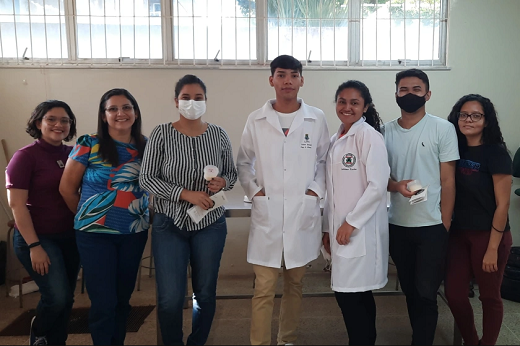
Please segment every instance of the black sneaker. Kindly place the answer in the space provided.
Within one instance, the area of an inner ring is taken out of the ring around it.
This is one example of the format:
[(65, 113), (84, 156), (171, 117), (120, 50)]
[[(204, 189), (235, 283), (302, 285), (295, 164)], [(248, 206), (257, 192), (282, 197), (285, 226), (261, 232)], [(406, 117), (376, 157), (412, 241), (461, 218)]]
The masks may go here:
[(41, 337), (36, 337), (33, 331), (33, 324), (35, 320), (36, 316), (34, 316), (31, 321), (30, 334), (30, 345), (48, 345), (47, 340), (45, 336)]

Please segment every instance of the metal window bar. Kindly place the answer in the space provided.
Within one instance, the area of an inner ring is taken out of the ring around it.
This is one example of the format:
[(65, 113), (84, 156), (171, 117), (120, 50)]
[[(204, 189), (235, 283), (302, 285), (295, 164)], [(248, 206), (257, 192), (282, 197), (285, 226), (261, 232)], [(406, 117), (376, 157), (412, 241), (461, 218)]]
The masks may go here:
[(392, 66), (392, 29), (391, 31), (392, 25), (392, 14), (391, 10), (392, 4), (392, 0), (390, 0), (389, 15), (389, 43), (390, 41), (389, 48), (389, 65)]
[[(434, 64), (434, 60), (435, 42), (435, 25), (436, 9), (436, 5), (434, 1), (433, 23), (434, 27), (432, 41), (432, 47), (431, 62), (431, 66), (435, 65)], [(439, 24), (439, 30), (440, 28), (440, 22)]]
[(92, 16), (91, 3), (89, 0), (89, 28), (90, 46), (90, 55), (92, 61), (93, 55), (93, 47), (92, 30)]
[(321, 39), (322, 31), (322, 24), (321, 19), (323, 16), (323, 0), (320, 0), (320, 31), (319, 35), (320, 39), (320, 67), (323, 66), (323, 40)]
[(361, 24), (361, 28), (360, 26), (361, 31), (359, 34), (361, 40), (360, 53), (359, 51), (360, 57), (361, 66), (365, 66), (365, 16), (363, 16), (363, 8), (366, 4), (361, 0), (361, 7), (359, 12), (359, 16)]
[(192, 11), (191, 15), (192, 19), (192, 29), (191, 27), (192, 32), (192, 36), (193, 54), (193, 65), (196, 65), (196, 50), (195, 45), (196, 47), (195, 34), (195, 21), (194, 4), (194, 0), (191, 1), (192, 7)]
[[(119, 65), (122, 66), (123, 55), (122, 50), (122, 21), (121, 4), (121, 0), (118, 0), (118, 7), (119, 19), (118, 17), (119, 25)], [(107, 36), (108, 36), (106, 32), (105, 34)], [(106, 0), (105, 0), (105, 4), (106, 2)], [(107, 55), (108, 57), (108, 52)]]
[(28, 6), (28, 10), (29, 28), (29, 39), (31, 50), (31, 64), (33, 64), (34, 58), (33, 44), (32, 33), (32, 18), (31, 11), (30, 0), (27, 0)]
[[(309, 50), (308, 47), (308, 31), (309, 29), (308, 24), (309, 18), (307, 17), (305, 19), (305, 55), (306, 57), (305, 62), (305, 66), (308, 66), (308, 63), (309, 59), (307, 58)], [(306, 12), (307, 16), (309, 13), (308, 8), (308, 1), (306, 1)]]
[[(418, 21), (419, 22), (418, 29), (418, 39), (417, 58), (417, 66), (420, 66), (420, 60), (421, 56), (420, 55), (421, 41), (420, 37), (421, 23), (421, 0), (419, 0), (418, 3), (418, 12), (419, 16)], [(433, 31), (435, 31), (435, 27), (433, 27)]]
[(47, 27), (47, 20), (46, 11), (45, 0), (43, 0), (43, 5), (44, 19), (44, 31), (45, 43), (46, 59), (47, 65), (48, 63), (48, 58), (49, 60), (48, 51), (48, 46)]
[[(103, 17), (104, 21), (104, 32), (105, 50), (105, 64), (107, 67), (108, 63), (108, 49), (107, 34), (106, 15), (106, 2), (107, 1), (103, 0), (103, 7), (104, 13)], [(92, 50), (92, 47), (91, 48)]]
[(376, 11), (374, 12), (376, 12), (375, 31), (376, 35), (375, 36), (375, 65), (376, 67), (379, 66), (378, 53), (378, 21), (379, 23), (378, 14), (378, 9), (379, 7), (377, 1), (375, 5)]
[(404, 43), (403, 48), (404, 46), (404, 64), (405, 68), (407, 66), (406, 55), (406, 18), (407, 20), (406, 13), (406, 0), (404, 0), (403, 3), (404, 7), (403, 12), (403, 25)]
[[(334, 44), (332, 52), (333, 62), (333, 66), (336, 67), (336, 28), (337, 24), (336, 19), (336, 8), (334, 8), (334, 13), (332, 17), (332, 23), (334, 26), (332, 29), (332, 35)], [(323, 7), (320, 10), (320, 15), (322, 15)]]
[(60, 51), (60, 55), (61, 65), (63, 65), (63, 51), (62, 32), (62, 28), (61, 7), (61, 1), (58, 0), (58, 15), (59, 33)]

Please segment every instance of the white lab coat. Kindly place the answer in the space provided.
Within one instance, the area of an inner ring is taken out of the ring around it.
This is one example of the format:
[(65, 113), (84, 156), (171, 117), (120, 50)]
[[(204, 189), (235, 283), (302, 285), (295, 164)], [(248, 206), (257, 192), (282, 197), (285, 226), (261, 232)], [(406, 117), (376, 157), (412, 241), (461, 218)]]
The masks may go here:
[[(339, 292), (362, 292), (376, 289), (386, 286), (387, 280), (389, 243), (387, 207), (387, 187), (390, 170), (383, 136), (369, 125), (361, 118), (358, 122), (354, 123), (346, 134), (338, 139), (345, 126), (340, 126), (339, 132), (332, 137), (326, 165), (326, 175), (327, 193), (324, 216), (324, 232), (329, 232), (332, 257), (332, 290)], [(348, 245), (338, 245), (336, 238), (337, 230), (346, 221), (355, 228)]]
[[(252, 199), (251, 221), (247, 257), (249, 263), (280, 269), (283, 255), (286, 269), (304, 266), (318, 257), (320, 251), (321, 233), (320, 199), (313, 196), (304, 195), (309, 188), (321, 198), (325, 195), (325, 164), (329, 141), (329, 133), (323, 111), (307, 105), (300, 99), (297, 100), (301, 105), (292, 123), (287, 137), (283, 134), (278, 116), (271, 105), (276, 101), (271, 99), (260, 109), (250, 114), (244, 129), (237, 160), (237, 167), (240, 182), (248, 198)], [(266, 196), (252, 197), (263, 188)]]

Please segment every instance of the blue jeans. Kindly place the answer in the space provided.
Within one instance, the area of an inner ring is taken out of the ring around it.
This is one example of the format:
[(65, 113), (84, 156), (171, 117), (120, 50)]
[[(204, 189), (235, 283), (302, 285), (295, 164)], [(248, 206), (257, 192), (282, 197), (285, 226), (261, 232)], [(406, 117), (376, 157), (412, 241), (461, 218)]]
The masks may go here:
[(189, 262), (192, 270), (193, 304), (192, 333), (187, 340), (187, 345), (204, 345), (208, 338), (215, 312), (217, 278), (227, 233), (226, 221), (224, 215), (209, 226), (197, 231), (186, 231), (175, 226), (172, 219), (163, 214), (155, 214), (152, 231), (152, 243), (155, 262), (158, 300), (158, 316), (164, 345), (183, 345), (183, 308), (187, 282), (187, 267)]
[(41, 294), (41, 298), (36, 310), (36, 318), (33, 324), (33, 333), (37, 336), (46, 336), (49, 345), (65, 345), (68, 336), (67, 330), (70, 313), (74, 302), (74, 295), (79, 269), (79, 256), (73, 232), (70, 237), (61, 239), (39, 235), (39, 241), (49, 257), (51, 263), (48, 274), (43, 276), (33, 271), (29, 248), (19, 231), (15, 230), (13, 241), (15, 253), (26, 270), (38, 286)]
[(131, 309), (129, 302), (135, 286), (137, 275), (145, 245), (149, 234), (145, 231), (133, 234), (120, 235), (116, 234), (92, 233), (77, 231), (76, 236), (88, 294), (91, 301), (89, 320), (89, 327), (94, 345), (123, 345), (126, 335), (126, 326), (129, 313)]

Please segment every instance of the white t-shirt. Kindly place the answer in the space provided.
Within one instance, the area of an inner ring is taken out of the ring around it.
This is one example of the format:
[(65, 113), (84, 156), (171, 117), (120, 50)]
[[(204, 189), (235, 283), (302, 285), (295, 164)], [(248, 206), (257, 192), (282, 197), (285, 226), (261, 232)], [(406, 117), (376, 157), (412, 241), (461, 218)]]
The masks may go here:
[(288, 132), (295, 117), (298, 111), (297, 111), (290, 113), (281, 113), (277, 111), (275, 111), (278, 116), (283, 133), (287, 136)]
[(391, 192), (391, 203), (389, 211), (389, 220), (390, 224), (406, 227), (418, 227), (436, 225), (442, 223), (440, 207), (441, 192), (440, 175), (440, 163), (459, 160), (458, 144), (456, 132), (454, 126), (448, 121), (427, 113), (416, 125), (409, 129), (402, 128), (396, 119), (386, 124), (384, 133), (392, 179), (398, 182), (402, 180), (419, 179), (423, 187), (428, 186), (427, 201), (413, 205), (409, 204), (409, 199), (396, 192)]

